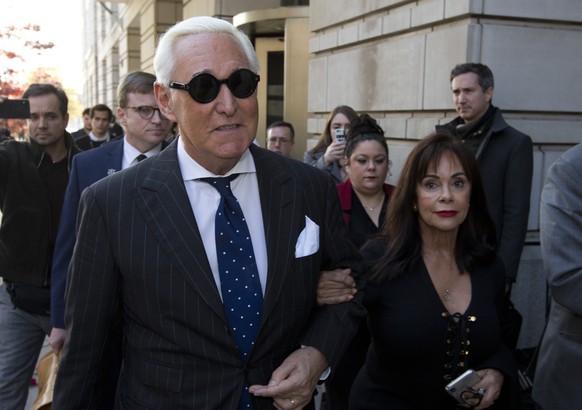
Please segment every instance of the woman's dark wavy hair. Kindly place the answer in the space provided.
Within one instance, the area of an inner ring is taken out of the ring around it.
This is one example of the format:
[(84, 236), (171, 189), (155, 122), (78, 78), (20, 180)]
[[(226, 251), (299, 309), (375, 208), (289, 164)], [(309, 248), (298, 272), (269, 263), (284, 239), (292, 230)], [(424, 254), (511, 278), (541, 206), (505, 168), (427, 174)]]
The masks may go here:
[(494, 223), (489, 213), (478, 163), (473, 153), (462, 143), (445, 131), (437, 131), (419, 141), (406, 160), (395, 190), (389, 202), (385, 221), (379, 233), (380, 237), (386, 239), (388, 243), (384, 253), (376, 263), (372, 271), (372, 279), (379, 282), (392, 279), (410, 271), (421, 257), (422, 244), (418, 214), (413, 208), (417, 201), (417, 186), (431, 169), (436, 167), (444, 155), (451, 153), (457, 158), (471, 184), (470, 205), (465, 221), (460, 225), (456, 241), (455, 259), (460, 272), (472, 272), (477, 265), (486, 265), (494, 260), (496, 240)]

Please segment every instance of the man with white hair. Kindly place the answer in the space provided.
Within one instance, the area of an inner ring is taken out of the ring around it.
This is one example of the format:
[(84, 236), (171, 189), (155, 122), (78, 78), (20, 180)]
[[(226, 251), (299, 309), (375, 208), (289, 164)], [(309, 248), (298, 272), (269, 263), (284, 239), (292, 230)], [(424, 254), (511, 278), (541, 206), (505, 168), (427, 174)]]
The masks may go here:
[(325, 172), (254, 145), (258, 119), (257, 85), (259, 81), (257, 56), (248, 38), (227, 21), (209, 17), (195, 17), (176, 24), (161, 37), (154, 60), (156, 76), (155, 95), (163, 116), (179, 124), (180, 136), (157, 156), (102, 180), (85, 190), (80, 203), (77, 241), (70, 266), (65, 321), (68, 334), (56, 384), (54, 406), (60, 410), (90, 408), (99, 389), (96, 376), (101, 370), (100, 358), (116, 347), (117, 339), (109, 337), (113, 324), (123, 319), (123, 361), (115, 404), (120, 408), (193, 409), (288, 409), (313, 407), (312, 395), (319, 379), (338, 361), (366, 311), (361, 306), (362, 291), (348, 303), (317, 307), (316, 292), (320, 271), (342, 267), (358, 278), (362, 263), (356, 248), (348, 240), (335, 185)]

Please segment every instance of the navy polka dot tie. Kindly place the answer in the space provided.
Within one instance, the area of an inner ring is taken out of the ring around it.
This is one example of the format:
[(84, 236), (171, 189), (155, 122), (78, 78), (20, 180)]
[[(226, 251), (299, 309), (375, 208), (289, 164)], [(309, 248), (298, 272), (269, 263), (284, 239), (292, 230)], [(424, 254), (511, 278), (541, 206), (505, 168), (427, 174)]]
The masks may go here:
[[(258, 331), (263, 298), (258, 272), (250, 235), (242, 210), (231, 190), (229, 183), (239, 175), (235, 174), (228, 177), (216, 178), (201, 178), (220, 192), (221, 198), (215, 217), (215, 234), (217, 258), (223, 303), (230, 329), (236, 341), (244, 362), (246, 363), (253, 347)], [(251, 408), (248, 386), (245, 386), (238, 409)]]

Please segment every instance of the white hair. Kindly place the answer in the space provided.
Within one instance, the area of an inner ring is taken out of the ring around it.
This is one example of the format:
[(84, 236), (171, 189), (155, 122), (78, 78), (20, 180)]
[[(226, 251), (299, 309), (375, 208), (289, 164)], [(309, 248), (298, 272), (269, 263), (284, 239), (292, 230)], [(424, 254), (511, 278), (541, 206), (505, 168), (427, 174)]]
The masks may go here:
[(204, 33), (219, 33), (230, 34), (240, 45), (248, 60), (250, 70), (256, 73), (259, 71), (259, 62), (254, 47), (245, 33), (235, 27), (230, 23), (222, 19), (206, 16), (197, 16), (178, 22), (167, 30), (159, 39), (153, 62), (154, 68), (158, 83), (164, 85), (168, 86), (172, 78), (170, 78), (176, 63), (176, 58), (174, 46), (177, 40), (182, 37), (192, 35)]

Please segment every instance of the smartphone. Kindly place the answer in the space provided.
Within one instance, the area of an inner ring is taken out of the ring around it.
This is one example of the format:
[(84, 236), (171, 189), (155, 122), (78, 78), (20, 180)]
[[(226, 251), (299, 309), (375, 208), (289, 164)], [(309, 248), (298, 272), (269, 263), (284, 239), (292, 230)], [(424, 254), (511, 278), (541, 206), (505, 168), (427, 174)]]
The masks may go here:
[(335, 130), (335, 139), (337, 142), (344, 143), (346, 140), (345, 133), (345, 129), (343, 128), (339, 128)]
[(482, 379), (475, 371), (470, 369), (465, 372), (445, 386), (445, 390), (452, 396), (460, 403), (465, 403), (465, 400), (461, 397), (462, 393), (468, 390), (471, 390), (473, 386), (477, 383)]
[(23, 119), (30, 118), (30, 107), (28, 99), (5, 99), (0, 105), (0, 118), (7, 119)]

